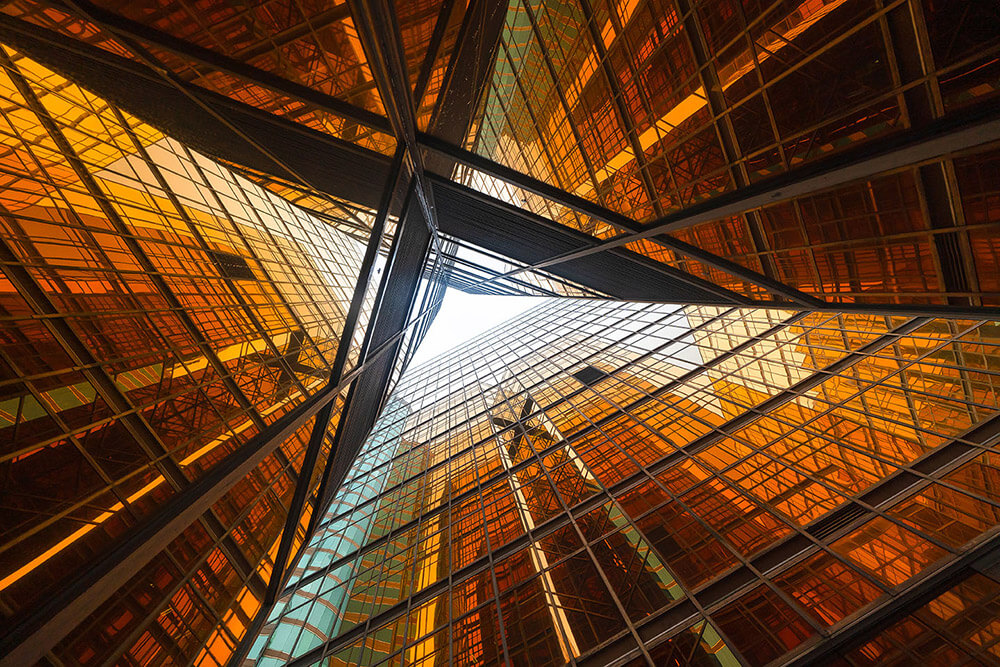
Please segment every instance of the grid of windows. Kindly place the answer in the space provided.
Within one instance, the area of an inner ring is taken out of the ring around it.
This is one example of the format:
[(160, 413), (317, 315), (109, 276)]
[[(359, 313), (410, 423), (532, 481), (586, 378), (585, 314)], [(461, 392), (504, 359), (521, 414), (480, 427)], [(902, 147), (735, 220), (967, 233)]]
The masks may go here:
[[(247, 664), (362, 664), (417, 662), (561, 664), (572, 659), (604, 661), (601, 651), (625, 640), (638, 660), (657, 664), (680, 651), (707, 664), (763, 664), (812, 645), (932, 570), (953, 561), (1000, 524), (1000, 495), (984, 478), (996, 479), (993, 450), (970, 434), (1000, 412), (995, 365), (1000, 333), (992, 322), (668, 306), (565, 299), (549, 302), (406, 374), (292, 573), (293, 577), (252, 648)], [(691, 608), (693, 617), (663, 641), (645, 642), (643, 628), (664, 614)], [(914, 478), (902, 494), (885, 491), (904, 474)], [(957, 441), (963, 453), (931, 468)], [(587, 383), (577, 377), (588, 367), (600, 372)]]
[[(310, 214), (166, 136), (16, 52), (0, 51), (0, 180), (0, 259), (5, 279), (1, 288), (0, 495), (3, 499), (0, 596), (6, 614), (27, 610), (91, 564), (96, 556), (276, 420), (326, 384), (364, 252), (363, 241)], [(86, 623), (68, 636), (54, 652), (69, 664), (99, 664), (106, 660), (148, 665), (180, 655), (229, 655), (258, 606), (301, 465), (310, 425), (291, 436)], [(309, 513), (301, 519), (298, 540), (302, 541)]]
[[(181, 39), (237, 63), (346, 102), (368, 111), (384, 115), (384, 107), (372, 76), (347, 5), (275, 0), (267, 0), (246, 5), (227, 4), (192, 6), (182, 2), (135, 3), (111, 1), (93, 3), (96, 8), (111, 11), (161, 33), (167, 38)], [(391, 155), (396, 143), (391, 135), (340, 116), (327, 107), (260, 83), (239, 73), (232, 67), (206, 65), (206, 59), (141, 41), (143, 52), (182, 80), (385, 155)], [(93, 22), (61, 7), (43, 7), (29, 0), (16, 0), (4, 4), (4, 12), (128, 58), (138, 57), (129, 42), (98, 28)]]
[[(995, 98), (1000, 84), (1000, 7), (994, 2), (811, 0), (800, 2), (740, 2), (733, 0), (567, 0), (541, 3), (519, 0), (510, 4), (496, 61), (469, 144), (479, 154), (643, 224), (737, 188)], [(834, 301), (996, 305), (996, 217), (984, 208), (983, 173), (995, 171), (995, 150), (978, 151), (879, 176), (677, 231), (675, 237), (808, 294)], [(604, 239), (611, 230), (490, 176), (462, 169), (453, 178), (501, 199)], [(760, 296), (741, 279), (649, 242), (632, 248), (744, 295)]]
[[(843, 645), (839, 664), (903, 664), (917, 660), (995, 662), (997, 571), (981, 554), (998, 546), (997, 397), (1000, 279), (996, 111), (1000, 72), (1000, 0), (400, 0), (348, 1), (8, 0), (0, 9), (12, 45), (0, 46), (0, 613), (13, 629), (0, 632), (0, 648), (61, 664), (226, 664), (235, 652), (259, 664), (757, 664), (822, 656)], [(407, 364), (448, 284), (472, 292), (562, 296), (418, 369)], [(740, 304), (742, 308), (601, 302), (616, 269), (655, 264), (689, 304)], [(339, 394), (327, 382), (365, 359), (376, 331), (392, 355)], [(888, 144), (897, 168), (822, 189), (806, 176), (834, 163), (842, 174), (874, 173)], [(792, 181), (791, 191), (708, 216), (776, 176)], [(672, 232), (633, 241), (574, 270), (571, 263), (623, 234), (655, 228)], [(595, 238), (552, 258), (551, 228), (546, 219)], [(502, 256), (538, 257), (538, 270)], [(502, 213), (495, 235), (475, 234)], [(40, 619), (62, 602), (70, 614)], [(864, 624), (892, 612), (878, 632)], [(242, 461), (238, 483), (224, 476)]]

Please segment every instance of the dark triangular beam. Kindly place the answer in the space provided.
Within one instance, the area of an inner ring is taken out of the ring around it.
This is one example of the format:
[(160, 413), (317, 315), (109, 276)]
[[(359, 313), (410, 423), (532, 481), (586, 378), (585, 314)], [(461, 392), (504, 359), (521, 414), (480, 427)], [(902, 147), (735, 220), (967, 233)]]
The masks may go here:
[(250, 137), (269, 153), (291, 167), (315, 189), (362, 206), (373, 208), (378, 205), (382, 185), (388, 176), (391, 158), (273, 115), (190, 84), (184, 84), (186, 95), (161, 75), (144, 65), (0, 13), (2, 41), (131, 114), (190, 146), (213, 157), (231, 162), (287, 180), (298, 181), (297, 176), (246, 140), (240, 133)]

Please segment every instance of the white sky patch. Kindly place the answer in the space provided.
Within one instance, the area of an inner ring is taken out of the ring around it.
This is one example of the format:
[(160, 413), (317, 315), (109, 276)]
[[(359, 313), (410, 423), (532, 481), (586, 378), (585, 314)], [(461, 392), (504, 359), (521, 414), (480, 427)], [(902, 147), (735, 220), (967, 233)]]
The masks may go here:
[(446, 292), (440, 310), (420, 346), (414, 354), (410, 367), (414, 367), (438, 355), (448, 351), (492, 327), (511, 319), (540, 303), (544, 297), (512, 296), (494, 296), (471, 294), (450, 287)]

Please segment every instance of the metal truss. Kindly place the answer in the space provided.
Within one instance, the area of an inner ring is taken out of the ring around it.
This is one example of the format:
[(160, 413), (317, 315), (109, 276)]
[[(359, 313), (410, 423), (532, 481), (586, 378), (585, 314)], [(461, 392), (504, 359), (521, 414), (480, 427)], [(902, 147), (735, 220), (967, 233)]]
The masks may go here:
[[(737, 174), (737, 188), (643, 225), (594, 203), (459, 147), (474, 110), (468, 100), (477, 98), (486, 76), (461, 78), (464, 87), (445, 86), (447, 92), (438, 99), (433, 124), (426, 132), (417, 131), (406, 83), (402, 79), (402, 56), (393, 10), (384, 3), (356, 3), (352, 10), (362, 24), (361, 36), (384, 98), (389, 101), (390, 117), (374, 117), (370, 112), (326, 100), (310, 101), (374, 129), (391, 130), (407, 148), (405, 164), (418, 183), (417, 195), (425, 218), (435, 229), (443, 224), (436, 206), (430, 174), (449, 174), (454, 164), (462, 164), (621, 229), (621, 235), (602, 242), (589, 240), (572, 251), (551, 256), (536, 265), (559, 273), (562, 264), (648, 238), (673, 252), (746, 281), (778, 297), (753, 302), (760, 307), (797, 307), (877, 312), (882, 304), (865, 305), (825, 301), (780, 283), (766, 265), (762, 274), (672, 237), (671, 232), (915, 164), (920, 164), (1000, 139), (1000, 120), (993, 104), (984, 104), (944, 115), (938, 110), (918, 125), (752, 184)], [(351, 169), (337, 169), (338, 180), (319, 174), (309, 180), (328, 194), (376, 206), (377, 194), (343, 175), (357, 171), (358, 162), (384, 175), (389, 166), (385, 158), (272, 116), (255, 122), (268, 122), (281, 137), (293, 133), (325, 147), (330, 164), (353, 165)], [(239, 63), (87, 4), (66, 2), (114, 31), (240, 76), (259, 85), (294, 97), (296, 84), (275, 76), (239, 68)], [(495, 53), (499, 19), (495, 3), (482, 2), (468, 12), (463, 30), (476, 26), (484, 39), (466, 41), (477, 43), (479, 52), (450, 59), (449, 72), (465, 57), (481, 63)], [(44, 61), (70, 58), (53, 52), (54, 36), (39, 28), (8, 17), (0, 17), (0, 21), (14, 32), (14, 41)], [(946, 306), (898, 308), (886, 303), (883, 312), (903, 312), (949, 317), (998, 316), (997, 308), (976, 307), (960, 299)], [(233, 123), (257, 111), (185, 83), (186, 90)], [(954, 209), (953, 194), (944, 194), (941, 178), (923, 168), (924, 188), (930, 207), (941, 212)], [(287, 171), (258, 157), (233, 156), (231, 147), (245, 142), (226, 140), (230, 147), (215, 146), (215, 150), (287, 179)], [(941, 251), (943, 274), (954, 287), (970, 284), (948, 252)], [(118, 63), (111, 54), (100, 53), (102, 66), (126, 67), (148, 87), (157, 77), (148, 72), (140, 76), (135, 63)], [(293, 165), (296, 173), (314, 173), (314, 166), (287, 153), (280, 162)], [(80, 44), (58, 46), (72, 52), (77, 61), (85, 53), (94, 58), (93, 47)], [(487, 195), (479, 196), (484, 206), (492, 205), (498, 218), (509, 208)], [(531, 215), (522, 215), (517, 224), (529, 235), (538, 225)], [(183, 125), (184, 99), (168, 124)], [(141, 116), (155, 112), (132, 100), (130, 111)], [(447, 222), (453, 233), (468, 223), (462, 215)], [(692, 289), (685, 302), (698, 303), (704, 296)], [(245, 125), (256, 140), (266, 144), (266, 135)], [(488, 249), (505, 254), (510, 245), (499, 244)], [(698, 283), (704, 293), (704, 281), (687, 275), (687, 284)], [(651, 289), (643, 300), (663, 300)], [(704, 72), (711, 91), (711, 69), (706, 67)], [(108, 86), (107, 82), (91, 81), (92, 87)], [(420, 70), (426, 73), (430, 62), (424, 62)], [(426, 61), (437, 56), (431, 48)], [(269, 149), (281, 151), (276, 141)], [(939, 243), (952, 243), (942, 236)], [(597, 276), (600, 269), (588, 267)]]

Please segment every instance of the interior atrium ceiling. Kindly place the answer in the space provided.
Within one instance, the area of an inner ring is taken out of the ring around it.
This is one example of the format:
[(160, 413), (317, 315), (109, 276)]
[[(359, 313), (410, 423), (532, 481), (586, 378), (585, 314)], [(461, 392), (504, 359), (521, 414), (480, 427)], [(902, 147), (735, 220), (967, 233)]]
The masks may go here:
[[(790, 318), (837, 318), (837, 354), (811, 358), (816, 383), (888, 348), (899, 363), (923, 342), (899, 344), (930, 326), (948, 387), (913, 391), (960, 395), (968, 410), (951, 425), (917, 426), (925, 453), (992, 446), (991, 420), (1000, 288), (1000, 0), (0, 0), (0, 513), (5, 517), (0, 542), (0, 657), (8, 664), (220, 664), (245, 658), (314, 539), (363, 455), (383, 446), (372, 435), (399, 414), (410, 361), (449, 287), (476, 294), (554, 297), (573, 303), (623, 301), (666, 310), (676, 304), (735, 324), (744, 319), (793, 330)], [(664, 638), (620, 608), (621, 629), (574, 652), (561, 618), (554, 621), (552, 661), (614, 658), (655, 662)], [(695, 643), (733, 635), (704, 610), (718, 602), (696, 584), (680, 581)], [(864, 632), (807, 621), (796, 661), (823, 660), (825, 646), (858, 645)], [(702, 418), (719, 436), (774, 407), (761, 395), (719, 421), (718, 397)], [(824, 515), (786, 519), (797, 539), (834, 540), (809, 521), (861, 522), (834, 498)], [(754, 341), (715, 331), (719, 360), (737, 356)], [(894, 464), (926, 480), (950, 471), (934, 461)], [(343, 648), (330, 633), (302, 654), (324, 660)], [(871, 401), (908, 402), (914, 424), (923, 418), (908, 386)], [(517, 479), (513, 454), (500, 454), (505, 484)], [(499, 629), (503, 661), (516, 659), (514, 643)], [(760, 564), (744, 553), (732, 561), (749, 572)], [(754, 662), (753, 654), (733, 644), (733, 659)], [(919, 596), (892, 613), (917, 614)], [(610, 499), (625, 488), (599, 482)], [(975, 502), (998, 500), (983, 489)]]

